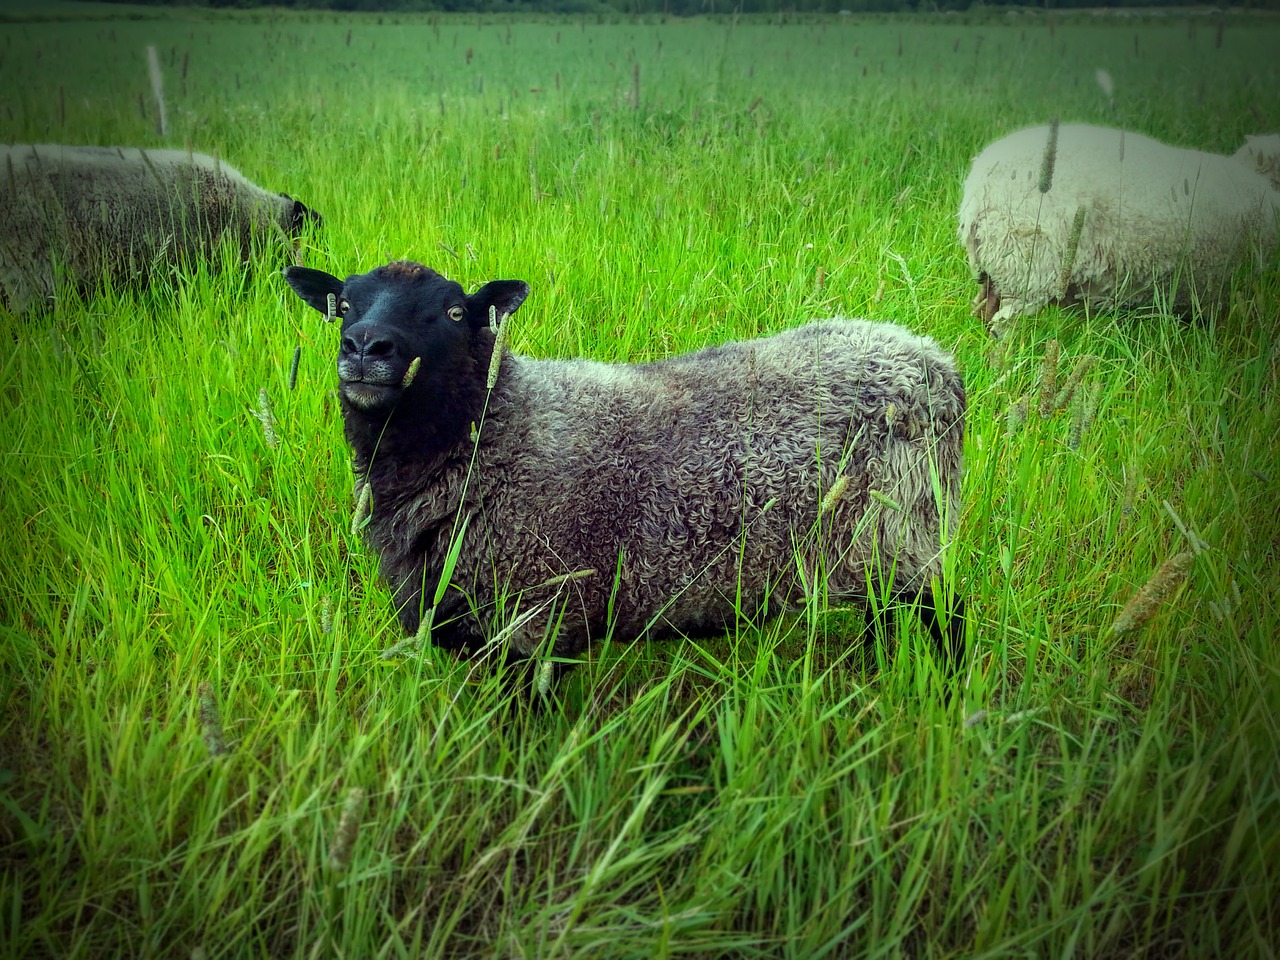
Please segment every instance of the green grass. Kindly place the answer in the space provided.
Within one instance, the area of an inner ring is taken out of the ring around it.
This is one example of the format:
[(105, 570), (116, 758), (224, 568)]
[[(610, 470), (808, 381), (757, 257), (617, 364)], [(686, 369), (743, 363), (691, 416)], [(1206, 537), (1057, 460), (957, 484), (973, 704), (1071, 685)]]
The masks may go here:
[[(956, 350), (969, 390), (965, 508), (952, 562), (971, 614), (972, 665), (946, 682), (914, 627), (877, 672), (842, 660), (862, 617), (812, 608), (717, 641), (602, 646), (556, 689), (561, 703), (540, 713), (509, 701), (499, 678), (438, 655), (389, 662), (378, 655), (401, 638), (375, 560), (351, 532), (352, 480), (332, 389), (336, 333), (290, 294), (265, 255), (249, 271), (200, 269), (147, 290), (102, 290), (28, 318), (0, 315), (0, 508), (6, 548), (0, 576), (0, 952), (12, 957), (553, 956), (612, 957), (1275, 956), (1280, 937), (1280, 518), (1279, 273), (1239, 276), (1229, 310), (1213, 321), (1048, 311), (994, 344), (967, 308), (973, 289), (953, 225), (968, 159), (1002, 132), (1052, 118), (1117, 123), (1179, 144), (1232, 152), (1246, 133), (1280, 127), (1276, 20), (1229, 15), (1219, 48), (1210, 17), (1155, 22), (853, 18), (672, 22), (170, 12), (144, 21), (77, 4), (77, 19), (0, 23), (0, 141), (193, 145), (322, 211), (326, 228), (303, 244), (307, 264), (344, 274), (412, 256), (472, 287), (517, 276), (534, 288), (513, 329), (513, 347), (534, 355), (643, 360), (838, 313), (903, 322)], [(1048, 340), (1059, 340), (1063, 371), (1092, 354), (1098, 416), (1072, 448), (1070, 408), (1041, 419), (1038, 382)], [(1116, 637), (1109, 625), (1165, 558), (1191, 548), (1173, 516), (1205, 543), (1184, 583), (1142, 629)], [(366, 792), (348, 864), (337, 871), (328, 857), (350, 789)], [(157, 137), (144, 57), (148, 42), (162, 55), (171, 132)], [(208, 683), (227, 750), (211, 754), (199, 694)], [(256, 415), (265, 388), (279, 444), (268, 447)], [(1011, 435), (1006, 411), (1025, 395), (1031, 414)], [(1114, 109), (1093, 82), (1097, 66), (1115, 78)], [(301, 345), (297, 389), (287, 389), (291, 359)]]

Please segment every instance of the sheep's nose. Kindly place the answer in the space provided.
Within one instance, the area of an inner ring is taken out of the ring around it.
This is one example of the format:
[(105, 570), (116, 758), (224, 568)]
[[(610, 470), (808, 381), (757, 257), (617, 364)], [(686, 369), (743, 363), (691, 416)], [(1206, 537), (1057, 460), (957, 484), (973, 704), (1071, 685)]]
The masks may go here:
[(342, 356), (355, 357), (385, 357), (391, 355), (394, 351), (394, 344), (392, 339), (375, 334), (370, 335), (369, 331), (359, 331), (359, 333), (344, 335), (341, 340), (340, 348)]
[(365, 344), (365, 355), (371, 357), (390, 355), (394, 349), (394, 345), (390, 339), (378, 337), (368, 340)]

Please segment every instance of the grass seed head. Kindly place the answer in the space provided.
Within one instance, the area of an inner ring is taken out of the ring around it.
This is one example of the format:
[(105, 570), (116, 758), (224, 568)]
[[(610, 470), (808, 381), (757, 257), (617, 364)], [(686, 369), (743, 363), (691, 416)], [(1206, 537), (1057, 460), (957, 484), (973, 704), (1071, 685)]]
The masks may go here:
[(824, 515), (831, 511), (845, 493), (849, 484), (849, 477), (842, 473), (833, 483), (821, 500), (819, 510), (819, 516)]
[(1030, 398), (1025, 395), (1010, 404), (1006, 414), (1006, 437), (1012, 439), (1026, 422), (1030, 404)]
[(149, 73), (152, 90), (157, 106), (157, 133), (162, 136), (167, 135), (167, 124), (162, 75), (155, 45), (147, 45), (147, 54)]
[(555, 576), (543, 582), (542, 587), (558, 586), (569, 582), (586, 579), (597, 575), (598, 571), (594, 568), (586, 568)]
[(278, 445), (278, 437), (276, 431), (276, 423), (267, 390), (264, 386), (259, 392), (259, 401), (256, 416), (261, 424), (265, 441), (269, 447), (275, 449)]
[(288, 389), (292, 391), (296, 388), (301, 352), (301, 345), (296, 345), (293, 352), (288, 379)]
[(1084, 377), (1089, 373), (1098, 362), (1098, 358), (1093, 355), (1085, 355), (1078, 360), (1075, 366), (1054, 399), (1054, 410), (1060, 410), (1065, 409), (1071, 401)]
[(415, 643), (421, 646), (427, 643), (430, 639), (433, 626), (435, 611), (435, 607), (433, 606), (424, 611), (417, 630), (413, 639)]
[(421, 627), (416, 635), (404, 638), (382, 651), (379, 656), (383, 660), (395, 660), (404, 657), (415, 657), (420, 660), (426, 660), (421, 654), (424, 646), (423, 633), (430, 633), (429, 618), (431, 610), (422, 622), (427, 625), (425, 631)]
[(412, 384), (421, 365), (421, 356), (415, 356), (405, 373), (401, 385), (401, 389), (407, 389)]
[(893, 510), (900, 512), (904, 512), (902, 506), (879, 490), (872, 489), (868, 491), (871, 498), (881, 504)]
[(489, 322), (491, 327), (496, 327), (496, 334), (493, 346), (486, 384), (487, 390), (492, 390), (496, 385), (500, 371), (501, 361), (508, 337), (508, 330), (510, 315), (505, 313), (499, 324), (497, 320), (495, 306), (490, 306)]
[(1132, 468), (1126, 470), (1121, 505), (1121, 516), (1130, 516), (1134, 511), (1139, 489), (1139, 481), (1137, 469)]
[(1087, 431), (1094, 421), (1100, 401), (1102, 386), (1101, 381), (1096, 381), (1090, 385), (1083, 402), (1082, 432)]
[(327, 634), (332, 633), (333, 629), (331, 602), (330, 594), (326, 594), (321, 597), (320, 606), (320, 624), (322, 633)]
[(1055, 402), (1057, 394), (1057, 382), (1059, 355), (1059, 342), (1055, 339), (1050, 339), (1046, 345), (1041, 375), (1041, 390), (1039, 408), (1040, 417), (1046, 419), (1052, 415), (1055, 409)]
[(1184, 522), (1167, 498), (1161, 502), (1163, 506), (1172, 519), (1178, 530), (1191, 547), (1193, 554), (1197, 555), (1208, 550), (1209, 546), (1195, 531)]
[(1114, 104), (1114, 94), (1113, 82), (1109, 72), (1102, 68), (1098, 68), (1095, 73), (1095, 78), (1098, 85), (1104, 95), (1107, 99), (1109, 104)]
[(218, 708), (211, 684), (207, 682), (200, 684), (198, 690), (199, 714), (203, 732), (203, 738), (211, 756), (219, 756), (228, 752)]
[(540, 666), (536, 685), (538, 694), (545, 697), (549, 694), (554, 671), (554, 662), (550, 660), (546, 660)]
[(359, 787), (353, 787), (348, 790), (339, 821), (329, 852), (328, 863), (332, 872), (343, 872), (349, 867), (352, 854), (359, 830), (364, 798), (364, 789)]
[(1086, 210), (1084, 206), (1078, 206), (1074, 216), (1071, 230), (1068, 236), (1067, 248), (1064, 254), (1059, 280), (1059, 295), (1064, 298), (1067, 296), (1077, 257), (1079, 244), (1086, 215)]
[(1166, 560), (1144, 585), (1132, 596), (1112, 625), (1111, 632), (1118, 635), (1130, 632), (1144, 625), (1184, 580), (1190, 571), (1194, 554), (1189, 551), (1183, 551)]
[(1072, 406), (1070, 425), (1068, 435), (1068, 447), (1072, 450), (1078, 450), (1084, 430), (1084, 414), (1085, 398), (1082, 394)]
[(367, 482), (362, 485), (359, 497), (354, 512), (351, 527), (352, 536), (357, 536), (371, 514), (371, 502), (372, 496), (371, 485)]
[(1038, 187), (1041, 194), (1046, 193), (1051, 189), (1056, 161), (1059, 127), (1059, 120), (1055, 117), (1049, 125), (1049, 131), (1043, 156)]

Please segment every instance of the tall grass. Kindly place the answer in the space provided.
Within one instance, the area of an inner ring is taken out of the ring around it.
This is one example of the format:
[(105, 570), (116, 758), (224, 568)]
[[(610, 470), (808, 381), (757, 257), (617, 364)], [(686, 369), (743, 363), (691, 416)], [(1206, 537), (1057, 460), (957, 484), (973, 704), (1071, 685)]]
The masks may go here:
[[(642, 360), (840, 312), (903, 322), (956, 350), (970, 393), (964, 511), (952, 561), (970, 612), (971, 662), (957, 679), (943, 677), (914, 625), (874, 670), (849, 659), (863, 616), (818, 606), (710, 641), (602, 645), (555, 688), (557, 703), (539, 713), (509, 699), (503, 677), (436, 654), (381, 659), (400, 636), (375, 561), (352, 530), (352, 478), (332, 393), (335, 330), (293, 299), (267, 258), (197, 267), (169, 283), (68, 295), (44, 314), (0, 317), (0, 508), (7, 550), (0, 572), (0, 947), (10, 957), (187, 956), (1273, 956), (1280, 937), (1280, 678), (1278, 272), (1239, 276), (1230, 310), (1215, 320), (1048, 311), (994, 344), (967, 308), (973, 285), (954, 234), (960, 183), (975, 152), (1008, 129), (1052, 118), (1120, 123), (1172, 142), (1230, 152), (1247, 132), (1280, 127), (1275, 20), (1228, 16), (1219, 48), (1211, 21), (886, 19), (629, 21), (133, 11), (74, 5), (0, 24), (0, 140), (193, 145), (323, 212), (326, 227), (304, 241), (305, 263), (345, 274), (407, 255), (465, 283), (520, 276), (534, 287), (509, 346), (531, 354)], [(1168, 560), (1190, 566), (1134, 630), (1112, 630), (1125, 605)], [(154, 44), (166, 89), (168, 138), (157, 137), (145, 50)], [(1057, 350), (1055, 391), (1040, 417), (1046, 350)], [(1088, 419), (1062, 388), (1078, 366)], [(1112, 103), (1093, 80), (1101, 67), (1114, 79)]]

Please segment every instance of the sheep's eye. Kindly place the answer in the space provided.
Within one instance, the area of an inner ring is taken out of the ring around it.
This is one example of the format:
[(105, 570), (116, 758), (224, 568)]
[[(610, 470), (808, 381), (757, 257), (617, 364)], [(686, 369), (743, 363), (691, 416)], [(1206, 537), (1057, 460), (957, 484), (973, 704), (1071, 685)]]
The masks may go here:
[(456, 305), (448, 309), (447, 313), (450, 319), (456, 322), (460, 322), (464, 319), (465, 313), (463, 307)]

